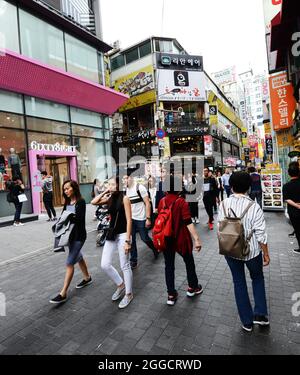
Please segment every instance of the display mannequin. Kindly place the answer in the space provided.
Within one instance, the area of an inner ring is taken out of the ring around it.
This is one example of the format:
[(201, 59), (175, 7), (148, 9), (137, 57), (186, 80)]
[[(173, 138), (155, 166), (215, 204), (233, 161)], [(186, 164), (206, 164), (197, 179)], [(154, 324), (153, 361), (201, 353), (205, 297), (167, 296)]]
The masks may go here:
[(91, 181), (90, 170), (90, 163), (89, 158), (86, 151), (85, 153), (84, 151), (83, 161), (85, 172), (86, 178), (86, 182), (90, 182)]
[(2, 148), (0, 148), (0, 173), (4, 174), (5, 172), (5, 157), (2, 152)]
[(9, 153), (10, 151), (10, 154), (8, 158), (8, 167), (11, 168), (12, 178), (12, 179), (17, 178), (18, 178), (21, 180), (22, 180), (21, 169), (21, 162), (19, 157), (16, 153), (14, 148), (10, 148)]

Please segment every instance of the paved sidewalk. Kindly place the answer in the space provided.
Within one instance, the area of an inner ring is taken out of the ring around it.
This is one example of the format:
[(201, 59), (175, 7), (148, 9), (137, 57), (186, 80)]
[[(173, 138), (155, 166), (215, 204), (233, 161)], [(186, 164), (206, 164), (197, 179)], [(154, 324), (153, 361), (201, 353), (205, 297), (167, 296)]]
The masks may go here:
[[(6, 295), (6, 316), (0, 316), (0, 354), (7, 354), (189, 354), (300, 354), (300, 317), (292, 317), (292, 294), (300, 291), (300, 257), (291, 251), (295, 247), (286, 236), (292, 231), (283, 214), (273, 213), (266, 213), (270, 242), (271, 264), (265, 271), (266, 284), (271, 326), (263, 330), (257, 328), (250, 334), (241, 331), (233, 294), (233, 287), (230, 273), (223, 257), (219, 256), (217, 249), (216, 232), (209, 232), (205, 224), (206, 217), (201, 209), (201, 223), (198, 227), (204, 244), (202, 252), (194, 256), (200, 283), (204, 286), (204, 294), (193, 299), (188, 299), (185, 294), (187, 284), (184, 265), (179, 256), (176, 262), (176, 284), (179, 291), (179, 302), (173, 307), (166, 306), (166, 293), (164, 279), (164, 265), (162, 255), (157, 261), (153, 260), (153, 254), (139, 242), (139, 266), (134, 272), (134, 301), (124, 310), (119, 310), (116, 303), (111, 303), (111, 296), (115, 288), (112, 283), (100, 269), (101, 249), (95, 247), (95, 233), (90, 233), (84, 249), (85, 255), (94, 280), (93, 284), (82, 290), (75, 290), (75, 283), (82, 279), (80, 273), (76, 270), (68, 302), (58, 308), (47, 302), (59, 291), (63, 282), (65, 254), (53, 254), (48, 250), (42, 251), (14, 262), (0, 266), (0, 291)], [(30, 247), (26, 242), (40, 234), (34, 232), (41, 227), (34, 226), (32, 232), (20, 243), (26, 250)], [(2, 239), (13, 236), (11, 230), (3, 228), (0, 232)]]

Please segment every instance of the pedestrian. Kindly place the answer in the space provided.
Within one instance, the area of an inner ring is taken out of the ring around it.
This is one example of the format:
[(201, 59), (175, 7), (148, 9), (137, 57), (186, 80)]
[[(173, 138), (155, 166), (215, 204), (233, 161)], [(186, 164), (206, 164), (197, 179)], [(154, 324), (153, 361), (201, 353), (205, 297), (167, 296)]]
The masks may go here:
[(218, 169), (216, 178), (217, 180), (218, 196), (218, 198), (220, 202), (224, 200), (224, 188), (222, 179), (222, 175), (220, 169), (219, 171)]
[(56, 216), (56, 212), (53, 205), (53, 180), (52, 176), (47, 173), (47, 171), (43, 171), (41, 172), (42, 180), (43, 201), (43, 202), (48, 215), (48, 220), (46, 221), (55, 221), (57, 220)]
[(23, 203), (19, 200), (19, 196), (25, 192), (25, 187), (21, 179), (17, 176), (12, 179), (12, 182), (8, 184), (8, 188), (10, 197), (10, 202), (14, 204), (15, 208), (14, 220), (13, 225), (14, 226), (18, 227), (19, 226), (24, 226), (24, 224), (20, 221)]
[(295, 234), (298, 242), (298, 248), (293, 250), (295, 254), (300, 254), (300, 168), (298, 162), (293, 162), (289, 164), (288, 172), (291, 180), (283, 186), (283, 198), (287, 205), (288, 212), (290, 220), (294, 229)]
[[(251, 179), (249, 174), (245, 172), (236, 172), (231, 176), (229, 181), (233, 194), (223, 202), (226, 213), (222, 207), (219, 211), (218, 222), (220, 223), (224, 218), (230, 214), (230, 216), (242, 218), (243, 225), (245, 232), (245, 238), (249, 238), (250, 244), (250, 253), (243, 259), (239, 259), (227, 256), (225, 258), (232, 274), (234, 287), (235, 298), (243, 330), (251, 332), (253, 328), (253, 324), (257, 324), (263, 326), (269, 325), (263, 269), (263, 266), (267, 266), (270, 261), (267, 241), (266, 226), (263, 212), (261, 208), (257, 203), (253, 202), (247, 194), (251, 184)], [(253, 310), (248, 294), (247, 285), (245, 274), (245, 266), (248, 268), (252, 282), (252, 286), (255, 305)]]
[[(133, 281), (133, 277), (130, 262), (131, 238), (132, 227), (131, 206), (129, 199), (120, 188), (120, 183), (118, 175), (116, 178), (109, 179), (108, 184), (108, 189), (93, 199), (91, 203), (97, 205), (107, 205), (110, 216), (111, 214), (110, 226), (103, 250), (101, 262), (101, 267), (116, 285), (117, 289), (112, 296), (112, 301), (117, 301), (125, 292), (125, 295), (119, 304), (120, 309), (126, 308), (133, 299), (132, 287)], [(120, 266), (123, 273), (123, 279), (112, 265), (113, 254), (118, 249)]]
[(172, 206), (172, 227), (174, 236), (166, 239), (167, 247), (163, 253), (165, 261), (165, 277), (168, 295), (167, 304), (172, 306), (175, 304), (178, 297), (178, 293), (175, 287), (175, 257), (176, 253), (180, 254), (185, 263), (188, 283), (187, 296), (190, 297), (201, 294), (203, 291), (202, 286), (198, 284), (198, 279), (196, 274), (193, 253), (193, 244), (192, 237), (194, 240), (194, 245), (197, 252), (201, 251), (201, 241), (196, 229), (191, 219), (190, 209), (188, 204), (182, 196), (182, 191), (178, 191), (178, 187), (181, 183), (180, 177), (176, 176), (170, 176), (169, 187), (166, 187), (167, 193), (165, 198), (163, 198), (159, 204), (158, 211), (158, 215), (163, 208)]
[(214, 217), (213, 206), (214, 208), (214, 203), (217, 199), (217, 186), (216, 179), (211, 176), (210, 177), (210, 172), (208, 168), (204, 168), (204, 172), (203, 191), (203, 202), (207, 213), (209, 218), (208, 224), (210, 230), (213, 230)]
[[(94, 179), (92, 187), (91, 196), (93, 198), (97, 197), (99, 195), (104, 191), (103, 189), (103, 185), (99, 179)], [(94, 220), (95, 222), (97, 219), (97, 210), (95, 212), (93, 221)]]
[(160, 180), (157, 187), (155, 203), (155, 208), (154, 212), (157, 213), (160, 200), (165, 196), (165, 193), (163, 189), (163, 184), (166, 179), (167, 175), (167, 171), (165, 167), (163, 166), (160, 171)]
[(148, 178), (147, 189), (150, 202), (151, 206), (151, 218), (152, 226), (153, 226), (155, 219), (155, 205), (156, 201), (157, 185), (156, 178), (153, 176), (149, 176)]
[(218, 185), (216, 175), (212, 172), (214, 171), (209, 170), (209, 177), (213, 178), (217, 181), (216, 182), (215, 197), (213, 206), (214, 212), (214, 214), (217, 214), (218, 212), (218, 204), (217, 200), (218, 196), (218, 187), (217, 187)]
[(222, 180), (223, 186), (227, 196), (227, 199), (231, 194), (231, 189), (229, 183), (230, 176), (231, 176), (229, 168), (227, 168), (226, 167), (225, 172), (222, 176)]
[(64, 202), (63, 213), (65, 210), (72, 212), (71, 222), (74, 226), (69, 238), (69, 252), (66, 263), (66, 271), (63, 288), (57, 296), (49, 301), (50, 303), (57, 304), (61, 304), (67, 300), (67, 292), (73, 277), (75, 264), (78, 263), (84, 278), (80, 283), (75, 286), (78, 290), (92, 283), (92, 279), (90, 275), (85, 261), (82, 254), (81, 250), (87, 238), (85, 218), (86, 214), (86, 203), (81, 195), (78, 183), (72, 180), (66, 180), (62, 187)]
[(130, 200), (132, 212), (132, 238), (131, 257), (130, 261), (132, 270), (136, 268), (138, 264), (138, 257), (136, 241), (136, 234), (139, 233), (142, 240), (152, 251), (156, 260), (158, 257), (158, 252), (155, 248), (152, 240), (149, 236), (148, 231), (151, 227), (152, 224), (151, 219), (151, 206), (147, 190), (144, 186), (136, 183), (134, 179), (131, 175), (131, 173), (127, 172), (128, 174), (124, 176), (123, 180), (125, 184), (126, 188), (126, 195)]
[(196, 192), (198, 191), (197, 187), (198, 181), (195, 171), (193, 171), (191, 175), (189, 175), (188, 179), (188, 183), (186, 187), (185, 188), (185, 193), (191, 196), (192, 202), (189, 202), (189, 206), (191, 214), (192, 219), (192, 223), (197, 224), (199, 224), (199, 213), (198, 196), (196, 196)]
[(249, 173), (251, 178), (251, 182), (250, 193), (249, 195), (251, 199), (255, 201), (255, 199), (260, 206), (262, 209), (262, 196), (263, 194), (261, 177), (259, 173), (257, 173), (255, 167), (249, 167), (248, 170)]

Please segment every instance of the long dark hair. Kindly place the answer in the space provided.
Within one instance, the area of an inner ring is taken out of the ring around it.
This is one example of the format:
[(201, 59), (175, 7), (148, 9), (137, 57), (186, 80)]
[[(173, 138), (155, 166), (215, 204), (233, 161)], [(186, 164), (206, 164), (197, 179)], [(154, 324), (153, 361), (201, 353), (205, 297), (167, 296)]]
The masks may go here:
[(65, 205), (69, 205), (71, 201), (72, 200), (68, 197), (66, 195), (64, 192), (64, 188), (67, 183), (69, 183), (73, 190), (73, 192), (77, 202), (82, 198), (80, 191), (79, 185), (76, 181), (72, 180), (66, 180), (63, 184), (62, 186), (63, 196), (65, 202), (64, 203)]
[(111, 212), (115, 212), (118, 211), (123, 203), (124, 193), (123, 191), (120, 191), (120, 178), (117, 174), (117, 176), (114, 176), (108, 179), (108, 181), (114, 179), (116, 182), (116, 191), (112, 193), (110, 198), (108, 202), (108, 206)]

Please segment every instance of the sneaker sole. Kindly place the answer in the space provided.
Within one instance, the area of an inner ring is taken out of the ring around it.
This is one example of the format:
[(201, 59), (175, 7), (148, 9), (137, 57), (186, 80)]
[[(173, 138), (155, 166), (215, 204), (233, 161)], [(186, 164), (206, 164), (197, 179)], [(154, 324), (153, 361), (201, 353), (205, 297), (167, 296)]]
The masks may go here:
[(124, 293), (125, 292), (125, 288), (124, 288), (121, 293), (120, 293), (118, 297), (117, 297), (110, 299), (114, 302), (120, 299)]
[(296, 254), (300, 255), (300, 252), (298, 252), (293, 250), (293, 253)]
[(262, 326), (269, 326), (270, 324), (270, 322), (265, 322), (257, 321), (253, 321), (253, 324), (256, 324)]
[(171, 301), (167, 301), (167, 305), (170, 306), (174, 306), (176, 302)]
[(78, 286), (77, 284), (76, 289), (81, 289), (91, 284), (92, 284), (93, 281), (92, 280), (90, 281), (84, 285), (82, 286)]
[(50, 300), (49, 303), (54, 304), (61, 304), (66, 302), (67, 300), (66, 298), (65, 300), (58, 302)]
[(200, 290), (202, 291), (192, 293), (188, 292), (186, 293), (188, 297), (194, 297), (195, 295), (199, 295), (203, 293), (203, 289)]
[(124, 309), (125, 308), (132, 302), (133, 298), (132, 298), (129, 302), (128, 304), (121, 306), (119, 304), (118, 308), (119, 306), (119, 309)]
[(243, 326), (242, 325), (242, 329), (247, 332), (252, 332), (253, 330), (253, 328), (249, 329), (251, 328), (247, 328)]

